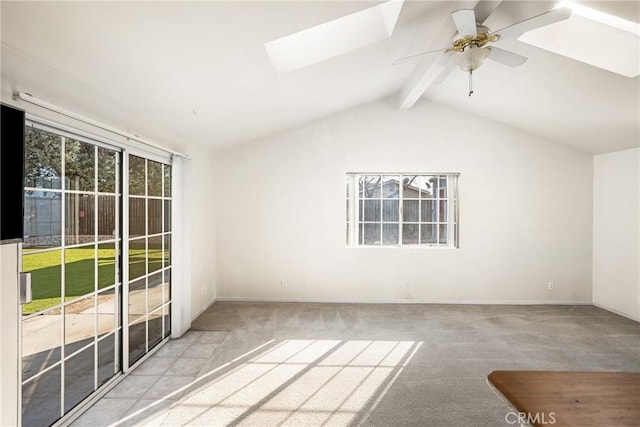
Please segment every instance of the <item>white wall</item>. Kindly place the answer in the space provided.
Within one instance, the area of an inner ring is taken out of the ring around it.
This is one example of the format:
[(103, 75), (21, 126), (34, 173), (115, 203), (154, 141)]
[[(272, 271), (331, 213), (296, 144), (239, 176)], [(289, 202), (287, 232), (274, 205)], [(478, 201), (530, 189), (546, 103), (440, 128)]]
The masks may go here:
[(215, 271), (214, 220), (214, 200), (212, 187), (215, 179), (213, 171), (213, 160), (210, 152), (192, 146), (189, 151), (192, 157), (191, 164), (190, 196), (191, 212), (191, 272), (192, 281), (191, 294), (191, 314), (192, 320), (212, 303), (216, 295)]
[[(337, 301), (591, 302), (592, 214), (592, 157), (588, 154), (424, 101), (409, 111), (399, 111), (392, 100), (385, 100), (305, 126), (218, 153), (215, 159), (217, 278), (218, 298)], [(448, 171), (461, 173), (459, 184), (460, 214), (460, 249), (394, 248), (345, 248), (345, 173), (349, 171), (424, 172)], [(556, 291), (547, 291), (547, 281), (555, 281)]]
[(21, 365), (18, 355), (18, 325), (17, 320), (19, 315), (18, 304), (18, 245), (14, 244), (0, 245), (0, 344), (0, 426), (7, 426), (18, 425), (18, 411), (19, 371)]
[(640, 321), (640, 148), (627, 150), (594, 156), (594, 176), (593, 271), (593, 304)]

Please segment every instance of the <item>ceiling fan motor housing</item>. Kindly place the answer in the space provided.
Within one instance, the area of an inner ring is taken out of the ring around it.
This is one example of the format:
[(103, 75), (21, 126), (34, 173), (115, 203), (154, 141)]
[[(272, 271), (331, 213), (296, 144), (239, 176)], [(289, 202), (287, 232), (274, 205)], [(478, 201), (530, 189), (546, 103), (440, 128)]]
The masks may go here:
[(476, 25), (477, 32), (476, 36), (468, 35), (461, 36), (458, 32), (453, 40), (453, 46), (447, 50), (452, 51), (462, 52), (470, 46), (478, 47), (482, 47), (489, 42), (496, 42), (500, 37), (496, 34), (491, 34), (489, 28), (481, 25)]

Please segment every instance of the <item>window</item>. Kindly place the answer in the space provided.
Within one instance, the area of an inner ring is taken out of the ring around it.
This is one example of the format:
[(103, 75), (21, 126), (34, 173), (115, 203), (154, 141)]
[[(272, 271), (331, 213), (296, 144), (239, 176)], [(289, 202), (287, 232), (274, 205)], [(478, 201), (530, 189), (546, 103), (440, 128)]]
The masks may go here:
[(346, 242), (348, 246), (411, 246), (458, 247), (457, 188), (457, 173), (423, 174), (389, 174), (385, 173), (373, 174), (348, 173), (346, 177)]

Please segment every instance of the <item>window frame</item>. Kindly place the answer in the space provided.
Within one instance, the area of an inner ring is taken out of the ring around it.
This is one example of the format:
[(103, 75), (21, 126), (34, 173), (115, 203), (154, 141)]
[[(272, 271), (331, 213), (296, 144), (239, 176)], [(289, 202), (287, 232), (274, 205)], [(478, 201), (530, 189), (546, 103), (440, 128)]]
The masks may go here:
[[(458, 182), (460, 173), (453, 172), (346, 172), (346, 247), (363, 248), (408, 248), (453, 249), (459, 248), (459, 205)], [(385, 244), (382, 235), (383, 225), (388, 222), (384, 221), (381, 213), (379, 220), (371, 221), (365, 221), (364, 216), (360, 216), (362, 201), (367, 199), (359, 196), (359, 181), (362, 176), (381, 176), (381, 183), (384, 177), (398, 177), (398, 198), (386, 198), (381, 194), (371, 200), (380, 200), (381, 208), (383, 200), (393, 200), (398, 202), (398, 239), (396, 244)], [(446, 178), (447, 193), (445, 199), (436, 194), (432, 197), (426, 198), (405, 197), (403, 184), (404, 178), (416, 176)], [(403, 209), (404, 201), (417, 200), (420, 207), (424, 201), (436, 201), (436, 212), (440, 211), (440, 201), (447, 201), (446, 223), (439, 219), (435, 222), (423, 221), (420, 213), (417, 222), (407, 221), (403, 218)], [(407, 225), (429, 225), (435, 225), (436, 233), (436, 243), (423, 243), (419, 242), (415, 244), (403, 243), (403, 227)], [(361, 226), (367, 223), (375, 223), (380, 224), (381, 236), (377, 244), (365, 244)], [(440, 229), (441, 225), (446, 225), (447, 233), (446, 244), (440, 241)]]

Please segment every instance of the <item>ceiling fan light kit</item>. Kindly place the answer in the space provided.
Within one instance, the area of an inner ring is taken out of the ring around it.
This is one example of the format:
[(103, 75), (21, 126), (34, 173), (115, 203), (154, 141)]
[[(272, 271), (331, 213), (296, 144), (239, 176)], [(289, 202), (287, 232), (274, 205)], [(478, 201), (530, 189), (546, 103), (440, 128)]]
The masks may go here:
[[(490, 48), (484, 46), (489, 42), (493, 42), (499, 40), (499, 35), (495, 34), (489, 34), (489, 28), (476, 24), (475, 31), (471, 30), (470, 32), (476, 34), (468, 34), (458, 38), (462, 34), (460, 29), (457, 36), (454, 40), (452, 47), (447, 49), (445, 52), (449, 52), (453, 51), (458, 52), (454, 59), (454, 63), (463, 71), (469, 73), (469, 96), (473, 95), (472, 82), (472, 75), (474, 70), (478, 69), (489, 56), (491, 52)], [(473, 12), (469, 15), (469, 19), (475, 19), (474, 11), (464, 10), (459, 12)], [(454, 19), (456, 23), (462, 22), (458, 19)]]
[(473, 71), (479, 68), (487, 57), (488, 58), (491, 52), (489, 47), (478, 47), (472, 44), (464, 48), (464, 50), (456, 55), (454, 59), (455, 64), (462, 70), (469, 73), (469, 89), (468, 96), (473, 95), (472, 79)]
[(485, 59), (487, 59), (491, 52), (489, 47), (477, 47), (471, 44), (453, 58), (455, 63), (463, 72), (472, 72), (481, 66)]

